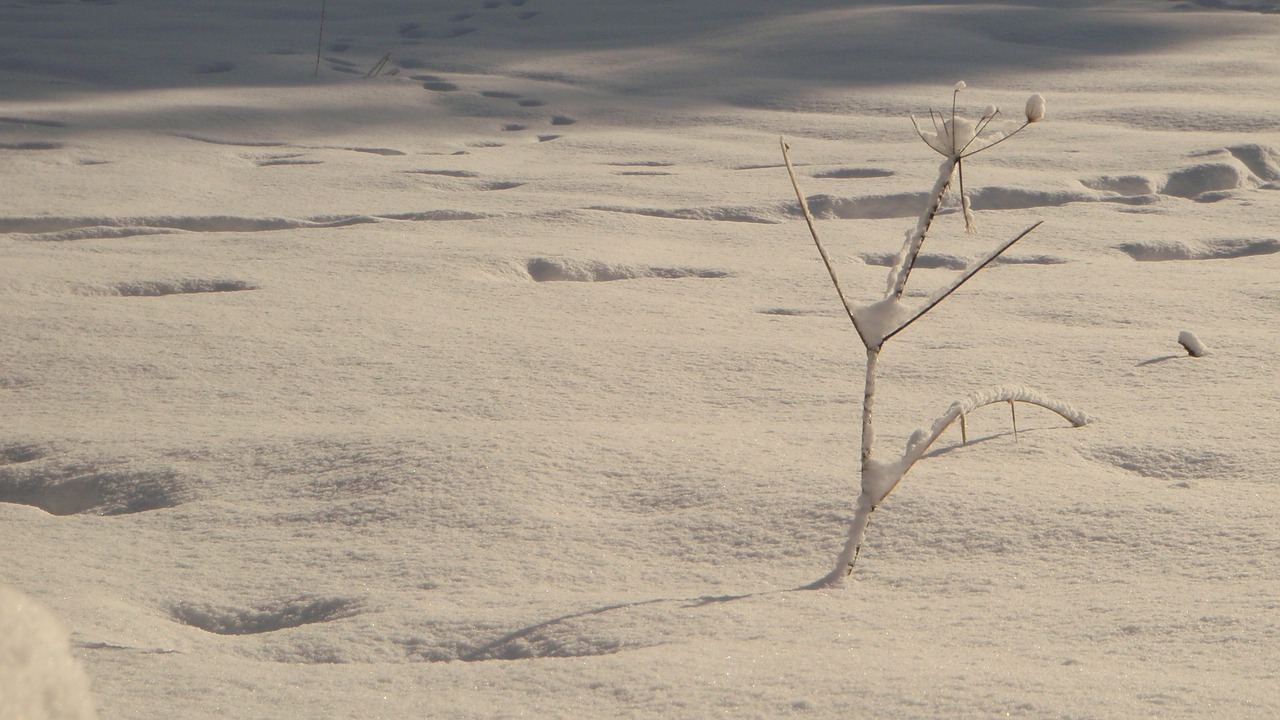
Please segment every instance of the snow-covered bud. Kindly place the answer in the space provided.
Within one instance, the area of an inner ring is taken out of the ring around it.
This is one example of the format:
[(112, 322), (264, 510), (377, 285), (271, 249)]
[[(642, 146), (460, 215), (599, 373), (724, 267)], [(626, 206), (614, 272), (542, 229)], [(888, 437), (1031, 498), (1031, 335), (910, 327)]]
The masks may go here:
[(988, 119), (992, 118), (999, 113), (999, 108), (995, 105), (990, 105), (983, 111), (983, 119)]
[(1045, 101), (1042, 95), (1036, 93), (1029, 98), (1026, 105), (1026, 117), (1028, 123), (1032, 123), (1037, 122), (1043, 119), (1045, 112)]
[(966, 89), (967, 85), (962, 79), (961, 81), (957, 82), (955, 86), (955, 91), (960, 91)]

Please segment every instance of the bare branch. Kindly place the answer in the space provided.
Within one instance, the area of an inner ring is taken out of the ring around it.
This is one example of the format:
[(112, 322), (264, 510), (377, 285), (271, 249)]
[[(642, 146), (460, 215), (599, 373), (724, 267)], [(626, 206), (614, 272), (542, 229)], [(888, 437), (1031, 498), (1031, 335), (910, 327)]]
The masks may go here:
[(971, 152), (962, 155), (961, 159), (969, 157), (985, 151), (1002, 143), (1024, 130), (1031, 122), (1025, 122), (1011, 133), (991, 143)]
[(829, 274), (835, 288), (848, 316), (865, 345), (869, 346), (868, 339), (859, 325), (852, 308), (843, 292), (832, 262), (819, 237), (813, 217), (808, 207), (806, 199), (798, 184), (798, 180), (789, 156), (789, 147), (784, 138), (780, 138), (780, 144), (785, 165), (798, 200), (802, 212), (816, 246)]
[(1044, 221), (1038, 221), (982, 259), (979, 263), (971, 267), (947, 288), (930, 299), (923, 308), (897, 328), (886, 334), (882, 341), (886, 342), (931, 310), (1012, 246), (1040, 226)]

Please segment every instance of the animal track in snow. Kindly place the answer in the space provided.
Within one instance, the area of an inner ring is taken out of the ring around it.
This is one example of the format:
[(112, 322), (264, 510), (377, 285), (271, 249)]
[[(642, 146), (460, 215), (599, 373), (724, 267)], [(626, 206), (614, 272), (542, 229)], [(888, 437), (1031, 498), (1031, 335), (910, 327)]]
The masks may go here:
[(476, 172), (464, 170), (409, 170), (404, 172), (410, 174), (436, 175), (440, 176), (456, 178), (475, 178), (479, 176)]
[(565, 126), (575, 124), (578, 120), (562, 115), (554, 115), (551, 120), (550, 123), (555, 126)]
[(526, 183), (510, 181), (493, 181), (479, 184), (476, 189), (487, 191), (500, 191), (512, 189), (523, 186)]
[(175, 281), (140, 281), (120, 282), (105, 286), (81, 286), (78, 291), (82, 295), (100, 296), (101, 295), (127, 297), (157, 297), (180, 294), (222, 293), (256, 290), (258, 286), (239, 280), (215, 279), (184, 279)]
[(19, 239), (31, 241), (63, 241), (113, 238), (180, 232), (199, 233), (243, 233), (301, 229), (317, 229), (338, 228), (364, 224), (375, 224), (384, 220), (445, 221), (481, 219), (492, 215), (452, 210), (430, 210), (432, 211), (376, 215), (356, 215), (322, 216), (305, 219), (279, 218), (254, 218), (229, 216), (77, 217), (0, 217), (0, 233), (16, 233)]
[(0, 466), (31, 462), (46, 457), (49, 453), (49, 449), (39, 445), (23, 444), (0, 445)]
[(619, 206), (592, 206), (585, 209), (601, 211), (631, 214), (649, 217), (669, 219), (774, 224), (781, 222), (774, 216), (761, 211), (759, 207), (737, 206), (725, 206), (698, 208), (678, 208), (674, 209), (642, 208)]
[(824, 179), (862, 179), (890, 177), (895, 175), (895, 171), (877, 168), (842, 168), (831, 170), (818, 172), (813, 174), (813, 178)]
[(244, 635), (268, 633), (310, 624), (332, 621), (353, 616), (360, 612), (363, 603), (354, 598), (302, 596), (288, 599), (273, 601), (251, 606), (225, 606), (188, 602), (179, 603), (172, 608), (172, 616), (179, 622), (212, 633), (222, 635)]
[(109, 516), (130, 514), (177, 506), (188, 499), (191, 494), (187, 485), (175, 472), (140, 470), (136, 471), (103, 469), (84, 465), (58, 465), (42, 455), (25, 461), (0, 464), (0, 501), (37, 507), (52, 515), (93, 514)]
[(825, 316), (830, 314), (829, 312), (810, 309), (776, 307), (761, 309), (755, 311), (761, 314), (777, 316), (795, 317), (798, 316)]
[[(413, 174), (441, 177), (462, 180), (469, 180), (479, 178), (479, 174), (473, 171), (461, 170), (410, 170), (402, 172)], [(487, 191), (496, 191), (512, 189), (523, 185), (526, 183), (511, 181), (482, 181), (469, 184), (472, 189)]]
[[(915, 267), (926, 269), (964, 270), (977, 259), (953, 254), (924, 252), (918, 256)], [(1056, 256), (1044, 255), (1023, 256), (1019, 255), (1002, 255), (991, 262), (994, 264), (1006, 264), (1010, 265), (1027, 264), (1050, 265), (1068, 263), (1068, 259)], [(896, 253), (865, 253), (860, 256), (866, 264), (883, 267), (891, 267), (896, 259)]]
[(250, 158), (256, 166), (263, 167), (306, 165), (323, 164), (323, 160), (307, 159), (304, 153), (288, 153), (286, 154), (268, 155), (255, 158)]
[(675, 164), (671, 162), (661, 161), (622, 161), (618, 162), (607, 163), (607, 165), (617, 167), (644, 167), (648, 168), (667, 167), (673, 167)]
[(227, 140), (192, 134), (178, 133), (174, 136), (181, 138), (210, 144), (247, 147), (278, 147), (287, 145), (287, 143), (280, 141), (241, 141)]
[(1242, 473), (1245, 465), (1233, 454), (1208, 449), (1194, 448), (1164, 448), (1141, 445), (1100, 447), (1085, 451), (1085, 456), (1094, 461), (1119, 468), (1147, 478), (1174, 480), (1209, 478), (1221, 479)]
[(722, 278), (731, 277), (732, 273), (726, 270), (652, 266), (633, 264), (618, 264), (601, 262), (539, 257), (528, 260), (526, 269), (530, 278), (537, 282), (601, 282), (650, 278), (676, 279), (681, 278)]
[(341, 147), (323, 148), (317, 149), (333, 149), (384, 156), (403, 156), (408, 154), (403, 151), (387, 148), (348, 146)]
[(34, 118), (27, 118), (8, 116), (0, 116), (0, 123), (8, 124), (54, 128), (63, 128), (67, 127), (66, 123), (60, 121)]
[(30, 386), (36, 384), (34, 380), (28, 377), (23, 375), (0, 372), (0, 389), (15, 389)]
[(1280, 252), (1280, 239), (1270, 238), (1227, 238), (1196, 241), (1137, 241), (1124, 243), (1114, 246), (1135, 260), (1145, 262), (1162, 261), (1230, 259), (1272, 254)]
[(23, 141), (14, 143), (0, 143), (0, 150), (23, 151), (55, 150), (63, 148), (63, 144), (58, 142), (38, 141)]

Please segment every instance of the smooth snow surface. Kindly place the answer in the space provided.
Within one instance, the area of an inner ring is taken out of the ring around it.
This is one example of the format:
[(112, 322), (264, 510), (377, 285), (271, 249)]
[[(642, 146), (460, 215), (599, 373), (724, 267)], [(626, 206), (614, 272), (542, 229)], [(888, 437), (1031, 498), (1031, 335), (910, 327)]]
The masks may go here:
[[(318, 0), (192, 2), (7, 0), (0, 11), (0, 581), (48, 607), (66, 629), (102, 719), (663, 717), (1280, 718), (1280, 16), (1271, 2), (968, 2), (521, 0), (329, 1), (317, 74)], [(901, 302), (915, 308), (969, 263), (1040, 219), (1037, 231), (884, 347), (874, 417), (885, 462), (952, 403), (993, 387), (1028, 385), (1097, 419), (1078, 429), (1048, 410), (1019, 405), (1016, 440), (1002, 402), (967, 414), (968, 445), (948, 428), (871, 517), (855, 573), (840, 589), (795, 591), (826, 575), (843, 545), (856, 496), (864, 352), (812, 244), (778, 151), (785, 141), (852, 306), (883, 298), (887, 267), (926, 204), (939, 165), (909, 121), (945, 110), (960, 79), (959, 115), (1003, 106), (991, 132), (1014, 130), (1029, 94), (1043, 94), (1046, 119), (963, 163), (978, 234), (967, 236), (953, 188), (925, 242)], [(1174, 340), (1183, 329), (1201, 336), (1213, 354), (1191, 359)]]

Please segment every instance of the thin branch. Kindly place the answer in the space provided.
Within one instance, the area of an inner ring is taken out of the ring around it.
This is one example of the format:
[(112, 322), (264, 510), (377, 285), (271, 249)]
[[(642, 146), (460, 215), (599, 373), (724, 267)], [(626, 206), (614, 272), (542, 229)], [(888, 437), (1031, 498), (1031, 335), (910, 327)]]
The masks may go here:
[(364, 79), (368, 79), (379, 76), (391, 57), (391, 52), (388, 52), (368, 71), (364, 77)]
[(970, 205), (969, 199), (965, 191), (963, 176), (963, 165), (962, 160), (958, 158), (956, 162), (956, 166), (959, 182), (959, 189), (962, 214), (967, 234), (972, 235), (976, 233), (976, 229), (973, 218), (973, 214)]
[(882, 344), (909, 326), (936, 306), (1007, 250), (1041, 225), (1044, 221), (1038, 221), (988, 255), (979, 263), (968, 270), (944, 291), (934, 297), (919, 311), (897, 328), (886, 334), (882, 341)]
[(1018, 433), (1016, 409), (1015, 401), (1011, 399), (1008, 401), (1011, 412), (1011, 420), (1015, 442), (1018, 442)]
[[(1020, 402), (1038, 406), (1055, 413), (1075, 427), (1082, 427), (1093, 420), (1089, 416), (1065, 403), (1045, 397), (1033, 390), (1023, 387), (998, 387), (953, 403), (943, 415), (937, 418), (929, 430), (921, 429), (912, 435), (902, 457), (890, 466), (891, 474), (887, 486), (882, 488), (878, 498), (870, 498), (872, 509), (886, 498), (897, 486), (914, 465), (929, 449), (933, 444), (957, 419), (961, 420), (963, 433), (965, 416), (981, 407), (1004, 402)], [(865, 488), (860, 500), (866, 493)]]
[(962, 159), (981, 153), (1002, 143), (1011, 138), (1029, 126), (1030, 122), (1026, 122), (1007, 135), (991, 143), (969, 153), (963, 155)]
[(806, 199), (798, 184), (798, 180), (789, 156), (789, 147), (784, 138), (780, 138), (780, 143), (785, 165), (787, 170), (801, 209), (813, 239), (848, 316), (865, 345), (870, 347), (868, 339), (859, 325), (852, 308), (844, 294), (832, 262), (819, 237), (813, 217), (808, 207)]
[(327, 0), (322, 0), (322, 6), (320, 20), (320, 24), (317, 45), (316, 62), (313, 76), (318, 76), (320, 66), (323, 38), (327, 6)]
[(1000, 112), (998, 108), (989, 115), (984, 115), (979, 121), (976, 127), (972, 138), (960, 152), (964, 153), (972, 143), (978, 139)]
[(886, 297), (900, 298), (905, 290), (905, 287), (923, 244), (940, 209), (944, 197), (950, 186), (955, 164), (954, 159), (948, 158), (939, 169), (939, 177), (933, 189), (929, 205), (918, 220), (916, 228), (904, 244), (899, 253), (901, 264), (896, 261), (889, 275), (889, 286), (886, 293)]
[(916, 117), (911, 113), (910, 118), (917, 133), (921, 140), (932, 149), (934, 149), (927, 139), (925, 137)]

